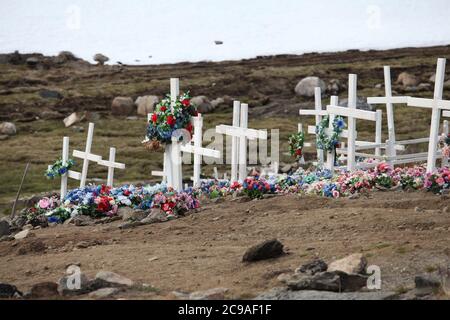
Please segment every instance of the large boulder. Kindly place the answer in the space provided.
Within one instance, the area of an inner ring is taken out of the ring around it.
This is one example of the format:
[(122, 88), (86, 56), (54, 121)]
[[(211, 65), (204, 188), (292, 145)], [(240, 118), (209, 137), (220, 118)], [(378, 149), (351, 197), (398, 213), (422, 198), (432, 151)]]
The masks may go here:
[(283, 248), (283, 244), (274, 238), (273, 240), (269, 240), (254, 246), (248, 249), (245, 253), (243, 257), (243, 262), (251, 262), (269, 259), (276, 258), (284, 254)]
[(130, 97), (115, 97), (112, 103), (111, 110), (113, 115), (118, 116), (127, 116), (131, 115), (134, 111), (135, 109), (135, 105), (133, 101)]
[(137, 98), (135, 102), (135, 103), (137, 107), (137, 114), (146, 117), (148, 114), (153, 112), (155, 107), (159, 102), (159, 98), (156, 96), (151, 95), (147, 96), (142, 96)]
[(195, 105), (197, 108), (197, 110), (198, 112), (203, 114), (211, 112), (215, 109), (214, 108), (209, 99), (205, 96), (196, 96), (191, 99), (191, 104)]
[(53, 59), (54, 63), (59, 64), (63, 64), (71, 61), (75, 61), (79, 60), (72, 52), (68, 51), (62, 51)]
[(12, 123), (8, 122), (4, 122), (0, 124), (0, 134), (5, 135), (12, 136), (10, 135), (14, 135), (17, 133), (16, 126)]
[(324, 81), (317, 77), (308, 77), (303, 79), (299, 82), (295, 88), (295, 93), (300, 96), (310, 98), (310, 97), (314, 97), (315, 93), (315, 89), (316, 87), (320, 87), (323, 93), (327, 88), (327, 87)]
[(414, 75), (410, 74), (406, 72), (402, 72), (398, 77), (397, 82), (395, 83), (403, 85), (405, 87), (414, 87), (418, 85), (419, 83), (419, 79)]
[(95, 54), (93, 58), (98, 64), (99, 65), (104, 65), (108, 60), (109, 62), (109, 58), (106, 56), (100, 53), (96, 53), (98, 54)]
[(30, 293), (30, 297), (33, 298), (47, 298), (52, 297), (59, 296), (58, 288), (58, 284), (57, 284), (53, 282), (43, 282), (41, 283), (35, 284), (31, 289)]
[(337, 260), (328, 265), (328, 272), (338, 271), (347, 273), (348, 274), (360, 274), (365, 272), (367, 265), (367, 259), (361, 253), (357, 253), (348, 256), (342, 259)]
[(98, 289), (102, 288), (115, 287), (131, 287), (135, 284), (134, 283), (133, 281), (125, 277), (115, 273), (107, 271), (102, 271), (98, 272), (95, 278), (93, 286), (97, 288)]
[(0, 299), (7, 299), (17, 297), (17, 298), (22, 296), (22, 292), (18, 291), (16, 286), (4, 283), (0, 283)]

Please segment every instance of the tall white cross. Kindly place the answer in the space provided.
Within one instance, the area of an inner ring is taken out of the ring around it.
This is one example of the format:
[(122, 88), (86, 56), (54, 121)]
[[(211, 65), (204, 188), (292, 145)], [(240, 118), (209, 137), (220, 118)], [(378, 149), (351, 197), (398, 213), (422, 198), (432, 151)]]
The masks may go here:
[(385, 97), (371, 97), (367, 98), (368, 104), (386, 104), (387, 119), (388, 125), (388, 133), (390, 146), (387, 147), (391, 150), (391, 156), (396, 156), (396, 148), (393, 146), (396, 144), (395, 127), (394, 114), (394, 110), (393, 106), (396, 104), (407, 104), (408, 100), (407, 96), (392, 97), (391, 75), (390, 66), (384, 66), (385, 93)]
[[(315, 128), (319, 125), (322, 120), (323, 117), (328, 115), (327, 111), (322, 109), (322, 97), (321, 88), (316, 86), (315, 91), (315, 109), (313, 110), (309, 110), (301, 109), (299, 110), (299, 114), (305, 116), (315, 116), (315, 126), (313, 126), (314, 130), (314, 135), (315, 133)], [(317, 157), (319, 166), (321, 166), (324, 162), (324, 151), (320, 149), (317, 149)], [(310, 132), (310, 127), (308, 127), (308, 132)]]
[(217, 158), (221, 157), (220, 151), (215, 150), (202, 147), (203, 123), (203, 119), (200, 113), (198, 116), (193, 118), (192, 121), (194, 129), (193, 144), (189, 143), (180, 146), (180, 151), (194, 154), (193, 182), (194, 187), (200, 187), (200, 178), (201, 170), (202, 156)]
[(437, 63), (437, 67), (435, 84), (434, 97), (433, 99), (416, 98), (408, 97), (408, 106), (426, 108), (431, 108), (432, 112), (429, 143), (427, 162), (427, 173), (430, 173), (434, 171), (436, 167), (437, 152), (439, 137), (439, 133), (441, 110), (445, 109), (450, 111), (450, 101), (443, 100), (443, 92), (445, 76), (446, 59), (440, 58)]
[[(256, 139), (267, 140), (268, 136), (265, 130), (248, 129), (248, 104), (241, 104), (239, 109), (239, 105), (235, 102), (233, 112), (233, 126), (223, 125), (216, 126), (216, 133), (228, 135), (239, 139), (238, 147), (232, 144), (232, 172), (231, 182), (238, 181), (235, 175), (237, 165), (234, 160), (238, 159), (239, 167), (238, 174), (239, 172), (238, 180), (242, 182), (247, 176), (247, 139), (252, 140)], [(239, 126), (234, 126), (238, 122), (235, 117), (238, 113), (240, 116)], [(238, 152), (233, 152), (234, 148), (238, 149)]]
[(349, 87), (348, 108), (331, 105), (327, 106), (327, 111), (330, 115), (339, 116), (343, 116), (348, 118), (347, 125), (348, 127), (347, 168), (350, 172), (356, 169), (356, 159), (355, 161), (356, 153), (356, 119), (362, 119), (376, 122), (380, 120), (380, 111), (376, 112), (360, 110), (356, 109), (357, 89), (357, 75), (353, 74), (349, 74)]
[(115, 162), (116, 148), (111, 147), (110, 149), (109, 156), (109, 160), (101, 160), (97, 162), (99, 165), (108, 167), (107, 184), (107, 186), (112, 187), (113, 187), (113, 183), (114, 169), (125, 169), (125, 164), (121, 163)]
[(76, 150), (73, 151), (73, 157), (83, 159), (83, 164), (80, 181), (80, 188), (86, 187), (85, 186), (87, 177), (89, 162), (90, 161), (98, 162), (102, 160), (102, 157), (91, 153), (91, 149), (93, 137), (94, 129), (94, 123), (89, 123), (88, 132), (86, 143), (85, 151), (83, 152)]

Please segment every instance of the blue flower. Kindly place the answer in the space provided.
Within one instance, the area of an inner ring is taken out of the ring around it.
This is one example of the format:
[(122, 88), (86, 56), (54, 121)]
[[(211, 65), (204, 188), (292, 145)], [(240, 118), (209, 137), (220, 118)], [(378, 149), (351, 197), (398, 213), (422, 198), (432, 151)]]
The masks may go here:
[(59, 169), (59, 174), (62, 175), (66, 173), (67, 172), (67, 168), (65, 167), (63, 167)]

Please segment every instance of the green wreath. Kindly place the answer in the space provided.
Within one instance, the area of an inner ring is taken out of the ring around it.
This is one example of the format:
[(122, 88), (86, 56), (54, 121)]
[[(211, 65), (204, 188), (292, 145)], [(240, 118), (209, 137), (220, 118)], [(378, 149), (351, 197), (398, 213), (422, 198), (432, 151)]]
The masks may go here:
[(318, 149), (325, 150), (331, 152), (336, 149), (336, 148), (339, 143), (339, 139), (346, 125), (342, 117), (338, 116), (334, 118), (333, 123), (333, 128), (331, 136), (328, 136), (326, 132), (329, 126), (329, 116), (325, 116), (321, 121), (316, 128), (317, 146)]
[(303, 132), (299, 132), (295, 134), (292, 134), (289, 138), (289, 151), (291, 155), (292, 156), (293, 156), (298, 160), (302, 158), (303, 154), (303, 149), (305, 136)]
[(61, 176), (65, 174), (73, 167), (75, 163), (74, 160), (70, 159), (69, 158), (67, 162), (63, 162), (62, 159), (59, 159), (45, 171), (45, 176), (49, 179), (53, 179), (57, 177)]

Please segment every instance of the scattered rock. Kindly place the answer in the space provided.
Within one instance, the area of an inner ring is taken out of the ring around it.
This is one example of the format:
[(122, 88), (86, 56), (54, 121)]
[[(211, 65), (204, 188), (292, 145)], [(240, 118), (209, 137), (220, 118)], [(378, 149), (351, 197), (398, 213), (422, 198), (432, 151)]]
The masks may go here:
[(58, 284), (57, 284), (53, 282), (43, 282), (41, 283), (35, 284), (31, 289), (30, 293), (30, 297), (33, 298), (45, 298), (54, 297), (59, 295), (58, 290)]
[(141, 221), (142, 223), (147, 224), (157, 223), (164, 222), (168, 221), (167, 215), (165, 214), (163, 210), (157, 208), (153, 208), (148, 216), (142, 220)]
[(75, 112), (74, 112), (63, 120), (65, 127), (69, 127), (73, 125), (82, 121), (83, 119), (83, 117), (77, 113)]
[(392, 292), (381, 292), (383, 291), (369, 292), (341, 293), (322, 291), (313, 291), (309, 290), (305, 291), (292, 291), (286, 288), (274, 288), (269, 291), (262, 293), (255, 298), (255, 300), (392, 300), (397, 298), (396, 294)]
[(274, 238), (273, 240), (269, 240), (257, 245), (250, 248), (246, 251), (243, 257), (243, 262), (251, 262), (269, 259), (276, 258), (284, 254), (283, 248), (283, 244)]
[(120, 289), (118, 288), (102, 288), (100, 289), (99, 289), (90, 293), (89, 292), (89, 297), (96, 299), (103, 299), (108, 298), (120, 292)]
[(381, 89), (385, 86), (384, 85), (380, 83), (375, 85), (375, 89)]
[(53, 59), (54, 63), (59, 64), (63, 64), (72, 61), (76, 61), (81, 60), (75, 56), (72, 52), (68, 51), (62, 51)]
[(211, 101), (212, 108), (215, 110), (218, 106), (225, 104), (225, 99), (220, 97), (219, 98), (215, 98), (217, 99)]
[(90, 216), (82, 215), (81, 214), (76, 216), (70, 221), (76, 226), (90, 226), (94, 224), (95, 224), (95, 222)]
[(419, 207), (415, 207), (414, 211), (416, 212), (414, 213), (423, 213), (425, 210), (423, 208)]
[(0, 299), (18, 298), (22, 296), (23, 295), (22, 292), (18, 291), (16, 287), (12, 285), (4, 283), (0, 283)]
[(39, 91), (39, 94), (42, 98), (47, 99), (62, 99), (63, 97), (63, 96), (60, 92), (53, 90), (43, 89)]
[(1, 220), (0, 223), (0, 238), (4, 236), (9, 236), (11, 233), (10, 226), (9, 222), (5, 220)]
[(331, 272), (323, 272), (325, 273), (320, 273), (313, 276), (310, 276), (302, 274), (296, 274), (291, 277), (286, 283), (289, 289), (294, 290), (313, 290), (324, 291), (341, 292), (341, 284), (339, 275)]
[(344, 272), (348, 274), (363, 274), (367, 266), (367, 260), (361, 253), (356, 253), (339, 260), (332, 262), (328, 267), (328, 272), (339, 271)]
[(417, 296), (423, 296), (435, 293), (437, 293), (441, 288), (442, 287), (440, 279), (435, 276), (431, 275), (420, 275), (415, 277), (415, 291)]
[(26, 62), (27, 66), (33, 68), (37, 66), (41, 62), (39, 58), (35, 57), (30, 57), (26, 59)]
[(96, 274), (95, 281), (96, 285), (100, 285), (101, 286), (97, 288), (118, 287), (131, 287), (135, 284), (134, 283), (133, 281), (127, 278), (115, 273), (107, 271), (101, 271)]
[(406, 72), (402, 72), (398, 77), (397, 82), (395, 83), (403, 85), (405, 87), (414, 87), (418, 85), (419, 83), (419, 79), (414, 75), (410, 74)]
[(134, 221), (126, 222), (123, 224), (119, 225), (119, 229), (123, 230), (135, 228), (143, 225), (147, 223), (143, 221), (146, 220), (144, 219), (141, 221)]
[(315, 89), (316, 87), (320, 87), (323, 93), (327, 88), (327, 87), (324, 81), (317, 77), (308, 77), (303, 79), (299, 82), (295, 88), (295, 93), (300, 96), (311, 98), (309, 97), (314, 97), (315, 93)]
[(214, 110), (214, 109), (211, 103), (207, 97), (205, 96), (196, 96), (191, 99), (191, 104), (195, 105), (197, 107), (197, 111), (200, 113), (205, 114), (210, 112)]
[(143, 210), (135, 210), (129, 207), (121, 207), (123, 208), (119, 208), (118, 215), (120, 215), (124, 221), (130, 221), (128, 220), (135, 221), (140, 221), (147, 217), (148, 213)]
[(341, 292), (353, 292), (358, 291), (366, 287), (367, 285), (368, 276), (366, 276), (359, 274), (348, 274), (344, 272), (337, 271), (333, 272), (338, 275), (340, 279)]
[(211, 289), (204, 291), (200, 291), (194, 292), (189, 295), (189, 299), (192, 300), (224, 300), (225, 298), (225, 294), (230, 290), (226, 288), (213, 288), (215, 289)]
[(81, 249), (85, 249), (91, 246), (91, 243), (87, 241), (81, 241), (75, 244), (75, 248)]
[(418, 90), (423, 91), (428, 91), (432, 90), (432, 85), (428, 83), (420, 83), (417, 88)]
[(135, 102), (135, 103), (137, 107), (137, 113), (138, 115), (147, 117), (148, 114), (154, 111), (155, 106), (159, 103), (159, 98), (156, 96), (150, 95), (148, 96), (142, 96), (137, 98)]
[(312, 275), (314, 275), (317, 273), (327, 271), (328, 267), (328, 265), (322, 260), (318, 259), (313, 261), (312, 261), (301, 266), (296, 271), (296, 273), (304, 273)]
[(16, 127), (13, 123), (9, 122), (4, 122), (0, 124), (0, 133), (3, 135), (9, 135), (7, 136), (15, 135), (17, 132)]
[(118, 116), (127, 116), (131, 115), (134, 111), (135, 109), (135, 105), (133, 101), (130, 97), (115, 97), (112, 103), (111, 110), (113, 115)]
[(60, 295), (66, 296), (79, 295), (84, 294), (91, 291), (90, 286), (90, 282), (87, 276), (83, 273), (79, 273), (77, 274), (73, 274), (65, 276), (59, 279), (58, 284), (58, 291)]
[(344, 87), (338, 79), (333, 79), (328, 83), (327, 92), (331, 95), (339, 95), (341, 89), (344, 89)]
[(21, 240), (27, 238), (30, 234), (30, 230), (28, 229), (26, 229), (20, 232), (15, 235), (14, 234), (14, 239), (17, 240)]
[(100, 53), (98, 53), (94, 55), (93, 60), (97, 62), (99, 66), (100, 65), (104, 65), (108, 60), (109, 62), (109, 58), (106, 56)]

